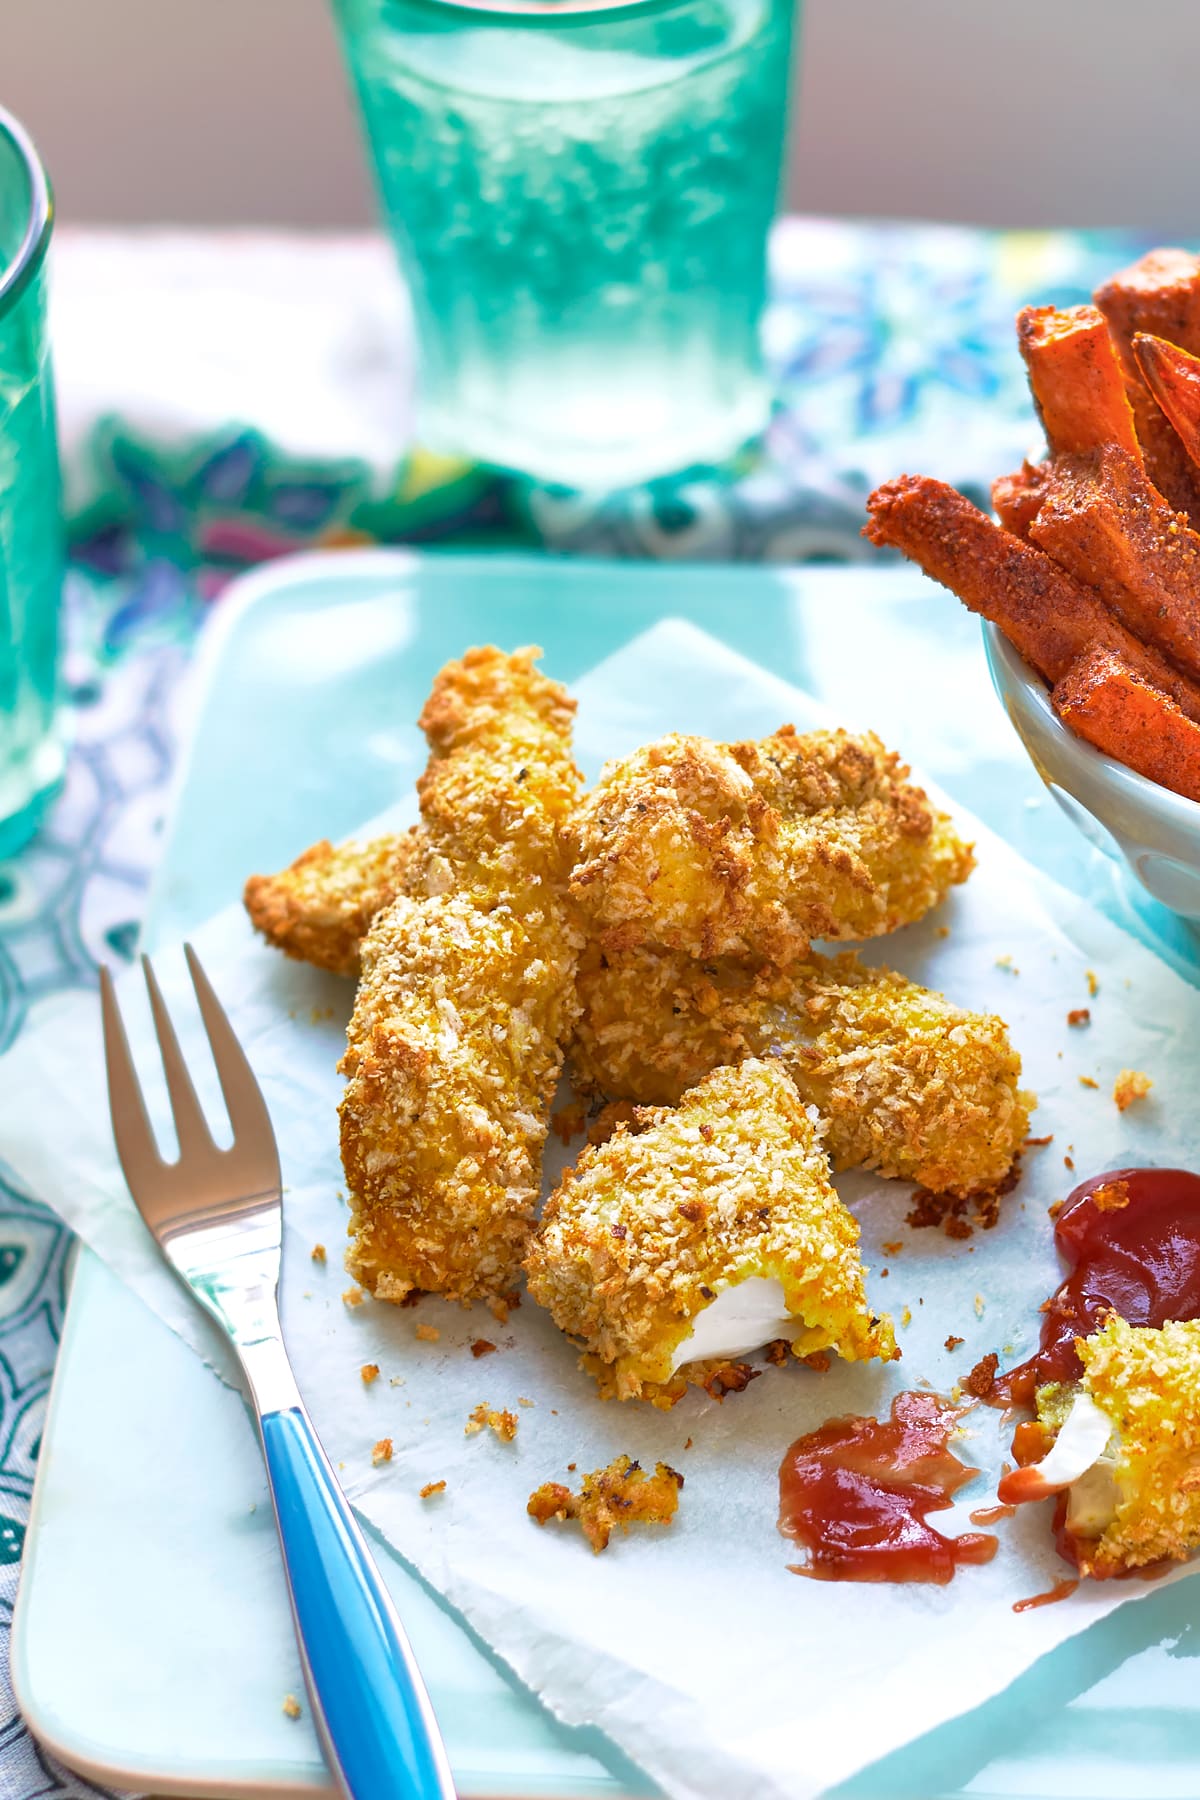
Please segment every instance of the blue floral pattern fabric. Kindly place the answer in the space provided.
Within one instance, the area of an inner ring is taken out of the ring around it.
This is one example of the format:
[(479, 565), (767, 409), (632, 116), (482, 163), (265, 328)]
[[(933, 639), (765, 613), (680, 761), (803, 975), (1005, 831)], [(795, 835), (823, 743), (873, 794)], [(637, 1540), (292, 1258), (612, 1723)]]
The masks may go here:
[[(787, 561), (871, 556), (859, 535), (868, 488), (904, 468), (935, 471), (983, 500), (992, 475), (1014, 465), (1037, 434), (1011, 332), (1014, 309), (1028, 300), (1074, 301), (1146, 246), (1123, 234), (995, 234), (953, 229), (783, 220), (773, 241), (773, 295), (765, 333), (779, 402), (764, 447), (720, 471), (698, 469), (610, 496), (581, 495), (417, 451), (393, 469), (290, 461), (246, 418), (191, 443), (154, 437), (120, 416), (100, 421), (81, 450), (93, 471), (87, 508), (72, 518), (64, 697), (73, 747), (65, 787), (34, 843), (0, 870), (0, 1051), (12, 1045), (31, 1007), (58, 992), (94, 984), (99, 965), (131, 958), (162, 827), (176, 738), (173, 709), (180, 676), (205, 618), (237, 571), (291, 550), (382, 542), (538, 549), (603, 556)], [(0, 1639), (7, 1636), (45, 1406), (65, 1306), (68, 1236), (47, 1209), (5, 1177), (0, 1145)], [(54, 1765), (25, 1732), (7, 1686), (7, 1645), (0, 1641), (0, 1797), (11, 1800), (95, 1791)]]

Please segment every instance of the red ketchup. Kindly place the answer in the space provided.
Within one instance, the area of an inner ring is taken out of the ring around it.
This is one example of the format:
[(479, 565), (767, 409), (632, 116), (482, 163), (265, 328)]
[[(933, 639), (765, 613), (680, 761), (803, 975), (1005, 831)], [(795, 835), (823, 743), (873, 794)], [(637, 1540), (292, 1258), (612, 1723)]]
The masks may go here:
[[(1075, 1381), (1083, 1374), (1074, 1339), (1092, 1335), (1112, 1310), (1132, 1325), (1159, 1327), (1168, 1321), (1200, 1318), (1200, 1175), (1176, 1169), (1123, 1169), (1092, 1178), (1072, 1191), (1056, 1223), (1055, 1242), (1071, 1271), (1046, 1306), (1039, 1347), (1033, 1356), (997, 1381), (993, 1395), (1001, 1404), (1033, 1407), (1036, 1389), (1045, 1383)], [(1018, 1461), (1035, 1461), (1042, 1452), (1028, 1433), (1025, 1445), (1017, 1448)]]
[(957, 1489), (979, 1472), (963, 1464), (946, 1446), (954, 1427), (968, 1407), (955, 1408), (936, 1395), (910, 1392), (895, 1397), (889, 1421), (853, 1416), (832, 1420), (790, 1445), (780, 1466), (780, 1531), (806, 1548), (810, 1559), (792, 1571), (817, 1579), (836, 1580), (948, 1583), (959, 1565), (986, 1563), (996, 1553), (997, 1538), (978, 1532), (948, 1538), (927, 1523), (926, 1514), (949, 1507)]

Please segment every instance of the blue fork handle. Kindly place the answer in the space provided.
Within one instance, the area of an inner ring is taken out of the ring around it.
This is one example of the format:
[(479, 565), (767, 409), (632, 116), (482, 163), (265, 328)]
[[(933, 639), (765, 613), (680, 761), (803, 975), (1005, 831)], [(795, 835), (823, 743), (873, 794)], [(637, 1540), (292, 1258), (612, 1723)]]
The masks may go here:
[(321, 1737), (340, 1788), (355, 1800), (453, 1800), (454, 1786), (436, 1722), (404, 1630), (305, 1411), (298, 1406), (263, 1414), (260, 1424), (294, 1615)]

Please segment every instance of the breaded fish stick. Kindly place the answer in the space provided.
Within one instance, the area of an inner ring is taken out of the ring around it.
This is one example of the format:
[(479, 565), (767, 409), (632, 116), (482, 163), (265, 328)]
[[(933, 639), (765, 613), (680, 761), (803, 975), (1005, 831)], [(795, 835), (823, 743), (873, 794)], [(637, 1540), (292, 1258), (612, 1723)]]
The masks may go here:
[(363, 842), (351, 840), (335, 846), (325, 839), (313, 845), (278, 875), (252, 875), (245, 885), (244, 904), (253, 924), (271, 944), (291, 957), (344, 976), (358, 973), (360, 945), (376, 915), (396, 897), (413, 889), (426, 851), (423, 836), (416, 827), (405, 833), (383, 836)]
[(858, 1249), (859, 1228), (829, 1183), (827, 1162), (808, 1114), (782, 1070), (772, 1062), (747, 1060), (738, 1068), (718, 1068), (682, 1097), (677, 1108), (639, 1109), (634, 1133), (622, 1124), (604, 1146), (586, 1148), (549, 1198), (526, 1264), (530, 1293), (585, 1350), (583, 1365), (596, 1376), (605, 1397), (647, 1398), (668, 1406), (681, 1396), (688, 1381), (704, 1382), (713, 1365), (785, 1336), (798, 1357), (830, 1348), (852, 1360), (896, 1355), (891, 1321), (870, 1311)]
[(1189, 528), (1186, 515), (1173, 511), (1128, 452), (1111, 445), (1092, 456), (1054, 459), (1043, 501), (1029, 528), (1030, 539), (1064, 570), (1096, 588), (1104, 602), (1144, 644), (1155, 646), (1192, 680), (1200, 682), (1200, 536)]
[(1054, 688), (1051, 699), (1060, 717), (1078, 734), (1100, 750), (1163, 787), (1200, 802), (1200, 726), (1184, 716), (1172, 701), (1148, 684), (1111, 652), (1095, 649), (1082, 658)]
[(1169, 695), (1186, 715), (1200, 723), (1200, 687), (1174, 669), (1159, 651), (1142, 643), (1111, 615), (1098, 593), (1058, 567), (1049, 556), (996, 525), (953, 488), (931, 477), (902, 476), (881, 486), (868, 500), (869, 522), (863, 533), (874, 543), (899, 549), (934, 579), (950, 589), (972, 610), (994, 621), (1022, 656), (1051, 683), (1058, 681), (1079, 657), (1095, 645), (1114, 651), (1144, 679)]
[(1134, 349), (1134, 339), (1140, 332), (1154, 335), (1200, 356), (1200, 258), (1178, 249), (1154, 250), (1098, 288), (1093, 299), (1107, 321), (1122, 367), (1149, 478), (1174, 508), (1187, 513), (1194, 528), (1200, 530), (1200, 478), (1178, 437), (1142, 377)]
[(1120, 446), (1141, 465), (1142, 457), (1119, 360), (1102, 313), (1094, 306), (1082, 305), (1062, 309), (1051, 306), (1026, 306), (1017, 315), (1018, 344), (1026, 366), (1035, 404), (1052, 454), (1083, 454), (1110, 443)]
[(921, 917), (973, 868), (972, 852), (921, 789), (908, 782), (909, 769), (871, 733), (858, 738), (840, 730), (798, 734), (789, 726), (760, 741), (721, 746), (703, 738), (672, 735), (607, 765), (578, 812), (578, 860), (571, 886), (593, 935), (613, 950), (654, 943), (697, 955), (752, 955), (786, 963), (806, 954), (810, 938), (859, 939), (877, 936)]
[(1020, 1062), (1001, 1019), (965, 1011), (891, 970), (866, 968), (851, 954), (812, 958), (788, 971), (751, 971), (729, 962), (700, 963), (676, 954), (643, 950), (610, 957), (590, 947), (580, 962), (579, 991), (582, 1011), (570, 1056), (576, 1081), (585, 1090), (615, 1100), (672, 1103), (714, 1067), (754, 1057), (777, 1057), (805, 1104), (815, 1107), (824, 1124), (826, 1149), (838, 1170), (862, 1165), (954, 1195), (993, 1189), (1007, 1176), (1028, 1129), (1032, 1096), (1019, 1090)]
[(401, 898), (379, 916), (363, 947), (363, 972), (342, 1068), (349, 1079), (341, 1111), (342, 1154), (352, 1211), (349, 1271), (380, 1300), (401, 1301), (413, 1290), (433, 1291), (458, 1300), (503, 1300), (516, 1285), (540, 1193), (540, 1167), (550, 1108), (576, 1009), (571, 975), (575, 946), (563, 906), (546, 885), (542, 909), (483, 906), (468, 892), (415, 901)]
[(1134, 335), (1132, 347), (1139, 371), (1159, 406), (1171, 424), (1190, 460), (1200, 475), (1200, 357), (1150, 334), (1139, 333)]
[(349, 1269), (379, 1298), (398, 1301), (420, 1288), (461, 1300), (503, 1300), (513, 1291), (536, 1205), (550, 1104), (575, 1015), (574, 970), (581, 942), (566, 889), (571, 850), (564, 831), (582, 784), (569, 752), (573, 701), (533, 667), (538, 651), (475, 650), (441, 670), (422, 718), (434, 755), (420, 787), (432, 896), (398, 899), (376, 917), (362, 952), (362, 973), (342, 1067), (349, 1080), (341, 1109), (341, 1144), (351, 1206)]
[(1072, 1553), (1082, 1575), (1101, 1579), (1184, 1558), (1200, 1545), (1200, 1321), (1170, 1322), (1160, 1327), (1134, 1327), (1113, 1313), (1101, 1329), (1076, 1344), (1084, 1369), (1081, 1382), (1046, 1385), (1037, 1394), (1038, 1418), (1051, 1445), (1043, 1462), (1013, 1471), (1000, 1484), (1000, 1497), (1014, 1503), (1061, 1494), (1062, 1548)]

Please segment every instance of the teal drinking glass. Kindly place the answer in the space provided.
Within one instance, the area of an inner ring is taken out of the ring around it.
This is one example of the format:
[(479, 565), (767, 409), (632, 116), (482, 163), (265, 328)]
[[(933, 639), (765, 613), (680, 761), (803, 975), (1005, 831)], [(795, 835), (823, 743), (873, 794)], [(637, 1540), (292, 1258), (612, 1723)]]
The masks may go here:
[(425, 445), (574, 487), (608, 487), (724, 460), (761, 429), (770, 409), (758, 335), (766, 288), (766, 240), (775, 207), (785, 128), (793, 0), (650, 0), (602, 6), (568, 0), (465, 4), (457, 0), (333, 0), (348, 65), (358, 95), (385, 213), (411, 294), (419, 346), (418, 426)]
[(46, 321), (45, 260), (52, 228), (53, 208), (48, 182), (32, 144), (16, 120), (0, 109), (0, 858), (13, 854), (32, 834), (63, 773), (64, 754), (55, 719), (59, 608), (63, 576), (59, 472)]

